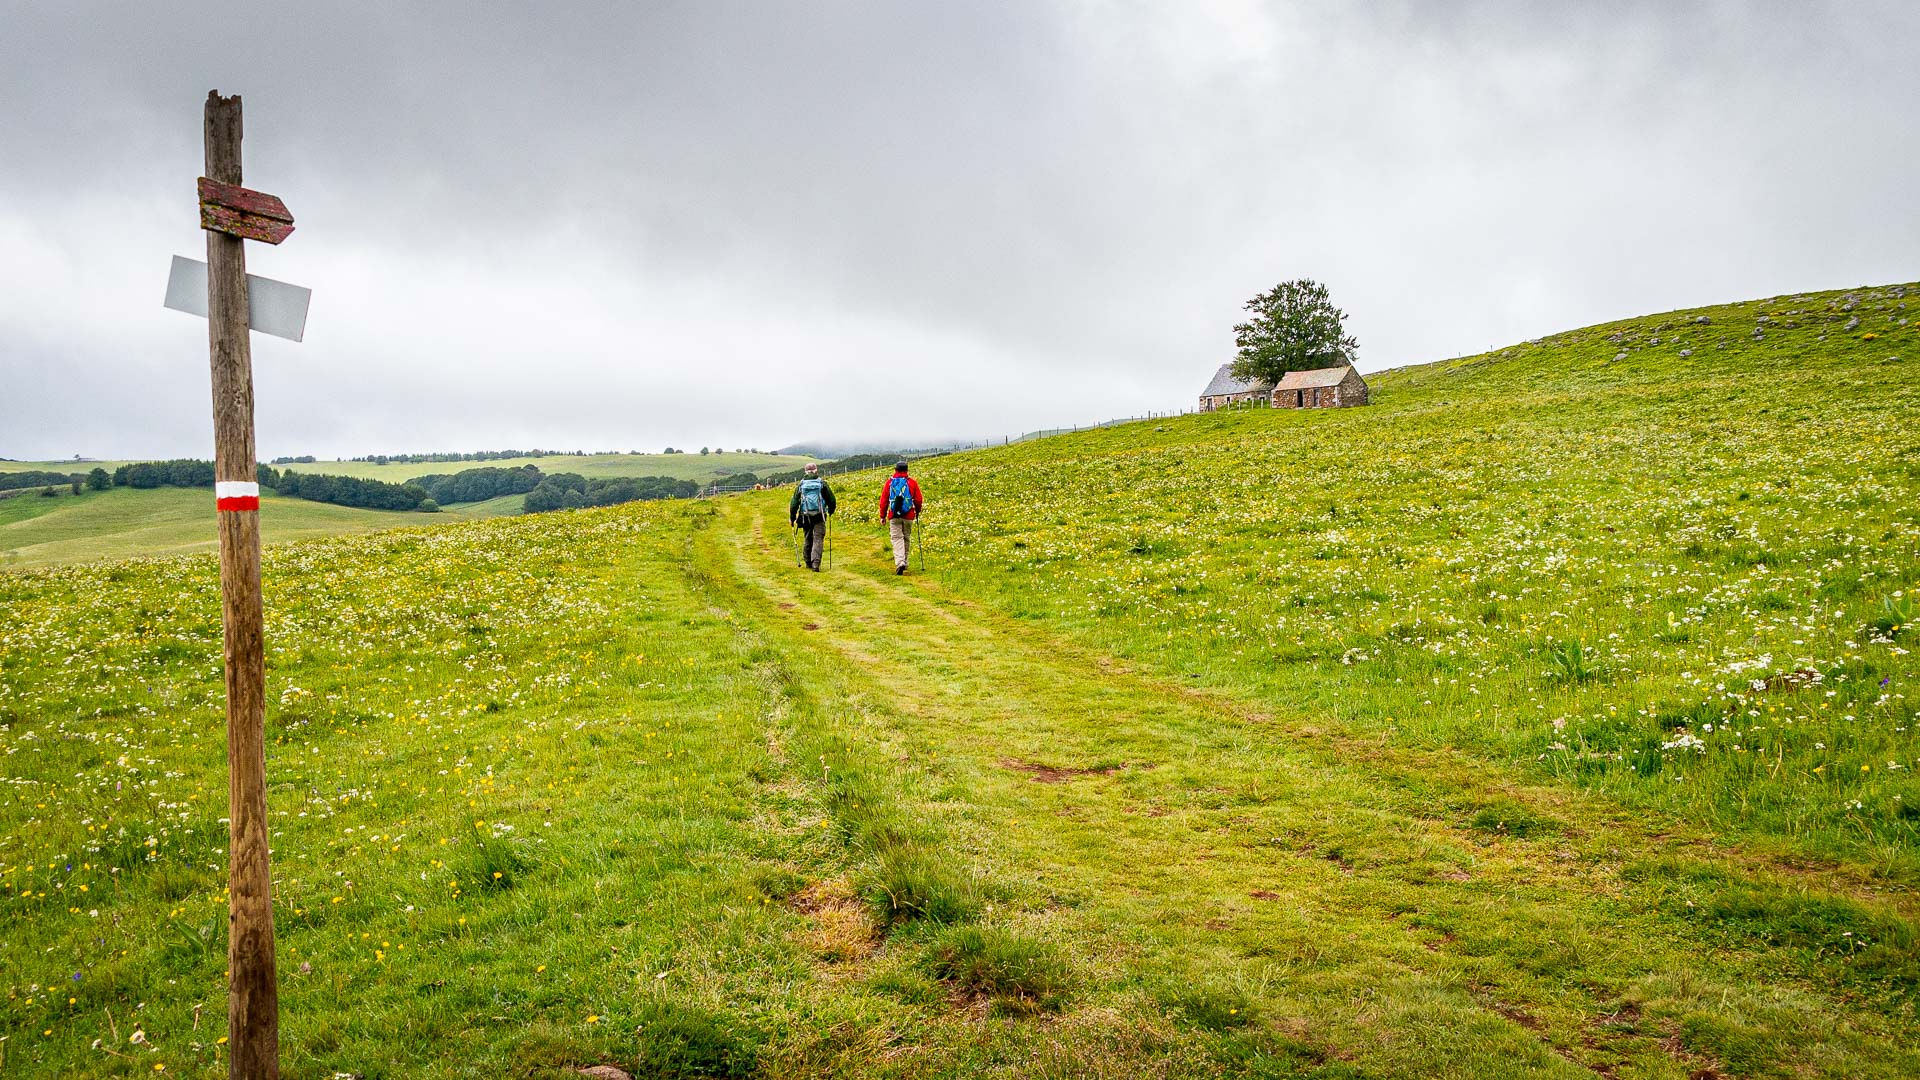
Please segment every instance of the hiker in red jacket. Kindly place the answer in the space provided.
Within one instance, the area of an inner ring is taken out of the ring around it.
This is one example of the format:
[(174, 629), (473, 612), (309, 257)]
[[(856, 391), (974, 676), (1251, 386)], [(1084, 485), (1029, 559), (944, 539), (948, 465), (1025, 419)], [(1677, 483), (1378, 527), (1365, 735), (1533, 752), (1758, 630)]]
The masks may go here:
[(894, 474), (884, 484), (880, 502), (881, 518), (888, 522), (897, 575), (902, 575), (907, 572), (911, 529), (923, 506), (923, 498), (917, 482), (908, 475), (908, 463), (903, 460), (896, 464)]

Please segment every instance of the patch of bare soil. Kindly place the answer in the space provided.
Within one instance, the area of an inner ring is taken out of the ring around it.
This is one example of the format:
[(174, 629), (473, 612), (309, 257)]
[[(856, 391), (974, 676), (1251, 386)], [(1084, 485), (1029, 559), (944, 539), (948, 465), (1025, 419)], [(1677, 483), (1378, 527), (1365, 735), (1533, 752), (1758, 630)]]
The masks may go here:
[(1150, 765), (1133, 765), (1125, 764), (1083, 768), (1063, 767), (1008, 758), (997, 762), (1001, 767), (1013, 771), (1028, 773), (1034, 782), (1045, 783), (1062, 783), (1081, 777), (1093, 775), (1108, 776), (1133, 768), (1150, 768)]
[(830, 964), (844, 963), (865, 958), (877, 947), (878, 936), (867, 909), (844, 879), (832, 879), (813, 883), (789, 900), (789, 906), (809, 918), (809, 927), (799, 935), (802, 942), (815, 957)]
[[(1645, 1037), (1637, 1030), (1642, 1010), (1633, 1002), (1623, 1002), (1611, 1012), (1597, 1015), (1588, 1019), (1579, 1039), (1589, 1054), (1612, 1052), (1608, 1044), (1624, 1039), (1635, 1039)], [(1613, 1080), (1618, 1075), (1612, 1066), (1588, 1064), (1588, 1068), (1609, 1080)]]
[(1496, 1001), (1492, 1003), (1492, 1008), (1505, 1018), (1535, 1033), (1543, 1032), (1547, 1027), (1542, 1021), (1516, 1006)]
[[(1556, 1044), (1550, 1036), (1547, 1024), (1520, 1007), (1492, 998), (1487, 987), (1477, 988), (1476, 996), (1488, 1007), (1513, 1023), (1532, 1033), (1542, 1045), (1566, 1062), (1608, 1080), (1616, 1080), (1616, 1074), (1610, 1065), (1593, 1063), (1582, 1060), (1567, 1048)], [(1591, 1051), (1596, 1047), (1589, 1037), (1582, 1037), (1583, 1048)]]

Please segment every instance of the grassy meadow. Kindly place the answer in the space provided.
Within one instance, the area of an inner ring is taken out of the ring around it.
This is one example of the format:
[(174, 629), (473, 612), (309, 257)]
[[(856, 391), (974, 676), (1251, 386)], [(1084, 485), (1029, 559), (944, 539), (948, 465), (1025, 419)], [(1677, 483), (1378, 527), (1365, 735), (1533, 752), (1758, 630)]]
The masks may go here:
[[(87, 490), (75, 497), (62, 487), (54, 498), (31, 492), (0, 500), (0, 570), (89, 561), (213, 551), (218, 549), (211, 491), (175, 488)], [(283, 497), (265, 490), (261, 523), (264, 542), (271, 544), (300, 539), (520, 513), (522, 497), (516, 496), (446, 507), (438, 515), (361, 509)]]
[(676, 479), (707, 481), (747, 471), (758, 475), (800, 468), (814, 458), (768, 453), (719, 452), (703, 455), (696, 452), (675, 454), (611, 454), (553, 455), (481, 461), (403, 463), (324, 461), (274, 466), (283, 470), (341, 475), (399, 483), (424, 475), (450, 473), (481, 467), (517, 468), (532, 464), (547, 473), (575, 473), (591, 479), (602, 477), (664, 476)]
[[(781, 491), (281, 543), (267, 550), (268, 748), (286, 1076), (559, 1076), (603, 1062), (649, 1077), (1902, 1077), (1920, 1074), (1920, 905), (1916, 900), (1912, 603), (1920, 565), (1920, 444), (1905, 288), (1800, 296), (1631, 320), (1376, 379), (1373, 407), (1324, 413), (1254, 410), (1134, 424), (923, 462), (925, 573), (895, 578), (870, 508), (879, 474), (844, 478), (830, 571), (798, 573)], [(0, 1075), (222, 1075), (225, 995), (223, 735), (217, 569), (208, 555), (0, 573)]]
[(933, 526), (949, 586), (1194, 682), (1321, 715), (1342, 729), (1409, 745), (1462, 749), (1772, 850), (1856, 861), (1905, 886), (1920, 884), (1920, 701), (1906, 697), (1920, 596), (1920, 328), (1906, 323), (1907, 287), (1785, 297), (1605, 324), (1478, 357), (1392, 372), (1373, 380), (1376, 405), (1361, 410), (1222, 413), (929, 462), (924, 483), (943, 496)]
[[(796, 469), (815, 459), (802, 456), (724, 451), (701, 455), (697, 451), (677, 454), (622, 453), (600, 454), (559, 454), (480, 461), (385, 463), (328, 460), (273, 466), (278, 469), (349, 476), (401, 483), (421, 475), (452, 473), (479, 467), (519, 468), (531, 464), (549, 473), (570, 472), (590, 478), (656, 476), (704, 481), (739, 472), (767, 473)], [(128, 460), (45, 461), (41, 462), (0, 459), (0, 472), (41, 471), (83, 474), (98, 466), (112, 473), (119, 465), (136, 463)]]
[(0, 473), (12, 473), (34, 471), (57, 472), (70, 475), (76, 473), (83, 476), (96, 467), (104, 468), (110, 473), (122, 465), (135, 463), (128, 460), (90, 460), (21, 461), (0, 458)]

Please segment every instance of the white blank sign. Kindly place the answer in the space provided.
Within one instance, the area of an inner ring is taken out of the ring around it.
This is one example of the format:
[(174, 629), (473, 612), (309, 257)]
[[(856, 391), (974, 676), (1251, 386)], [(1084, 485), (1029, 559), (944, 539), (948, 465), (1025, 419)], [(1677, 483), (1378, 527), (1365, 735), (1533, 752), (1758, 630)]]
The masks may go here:
[[(303, 339), (311, 292), (306, 288), (248, 274), (249, 324), (252, 330), (298, 342)], [(164, 307), (204, 318), (208, 316), (208, 268), (204, 262), (174, 255), (168, 282)]]

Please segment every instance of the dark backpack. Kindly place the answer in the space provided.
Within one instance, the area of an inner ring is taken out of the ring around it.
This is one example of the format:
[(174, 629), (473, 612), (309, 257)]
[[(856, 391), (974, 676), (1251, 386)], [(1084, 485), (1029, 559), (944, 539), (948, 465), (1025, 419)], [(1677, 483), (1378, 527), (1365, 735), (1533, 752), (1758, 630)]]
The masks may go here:
[(910, 484), (907, 476), (895, 476), (890, 480), (888, 501), (889, 517), (907, 517), (913, 513), (914, 508)]
[(799, 497), (798, 514), (804, 517), (818, 517), (824, 512), (825, 506), (822, 481), (815, 477), (801, 480), (798, 490)]

